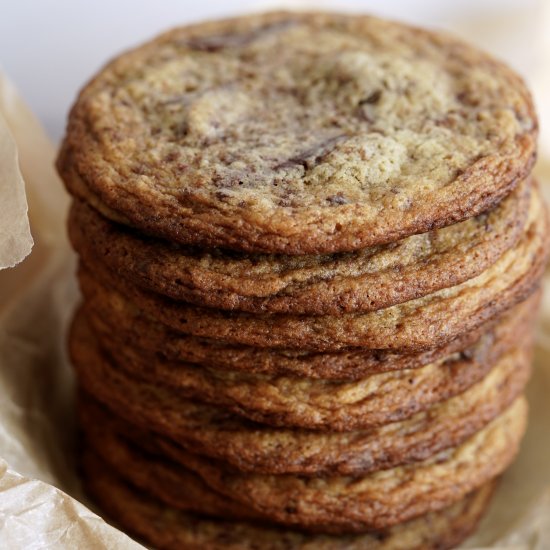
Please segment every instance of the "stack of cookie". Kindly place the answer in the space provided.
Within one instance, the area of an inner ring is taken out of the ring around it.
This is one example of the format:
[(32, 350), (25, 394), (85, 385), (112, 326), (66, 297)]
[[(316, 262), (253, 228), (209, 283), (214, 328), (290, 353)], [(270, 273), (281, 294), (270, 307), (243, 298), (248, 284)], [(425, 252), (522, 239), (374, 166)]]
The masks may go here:
[(79, 278), (83, 299), (70, 333), (70, 353), (78, 376), (82, 471), (88, 491), (112, 519), (156, 547), (195, 549), (397, 549), (446, 548), (458, 544), (476, 526), (498, 478), (515, 456), (526, 424), (526, 403), (522, 393), (528, 377), (533, 323), (548, 246), (546, 213), (536, 186), (529, 176), (535, 154), (537, 124), (529, 94), (518, 77), (499, 62), (452, 38), (368, 17), (277, 13), (179, 28), (113, 61), (85, 87), (73, 108), (57, 167), (74, 199), (69, 224), (71, 242), (80, 256)]

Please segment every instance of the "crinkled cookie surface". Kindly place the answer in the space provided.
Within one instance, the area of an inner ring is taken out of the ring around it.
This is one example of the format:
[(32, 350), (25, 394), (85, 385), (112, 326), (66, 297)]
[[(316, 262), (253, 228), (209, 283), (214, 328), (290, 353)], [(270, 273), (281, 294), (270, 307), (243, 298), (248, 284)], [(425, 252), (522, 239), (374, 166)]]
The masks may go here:
[(520, 79), (503, 64), (453, 38), (369, 17), (320, 14), (273, 13), (178, 28), (116, 59), (85, 87), (72, 111), (58, 167), (71, 192), (102, 206), (106, 212), (148, 232), (180, 242), (245, 250), (298, 254), (357, 250), (456, 222), (484, 211), (508, 193), (530, 169), (534, 156), (537, 125), (530, 96)]

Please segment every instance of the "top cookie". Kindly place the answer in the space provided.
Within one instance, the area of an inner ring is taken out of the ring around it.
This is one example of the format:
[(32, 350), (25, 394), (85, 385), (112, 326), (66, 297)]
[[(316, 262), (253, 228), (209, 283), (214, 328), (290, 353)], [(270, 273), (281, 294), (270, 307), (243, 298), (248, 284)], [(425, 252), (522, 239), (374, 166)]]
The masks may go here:
[(530, 96), (519, 77), (499, 62), (453, 38), (373, 18), (330, 14), (273, 13), (178, 28), (113, 61), (84, 88), (72, 111), (58, 167), (70, 191), (100, 207), (103, 213), (155, 235), (184, 243), (251, 251), (293, 254), (349, 251), (398, 239), (477, 215), (501, 199), (529, 172), (535, 153), (537, 124)]

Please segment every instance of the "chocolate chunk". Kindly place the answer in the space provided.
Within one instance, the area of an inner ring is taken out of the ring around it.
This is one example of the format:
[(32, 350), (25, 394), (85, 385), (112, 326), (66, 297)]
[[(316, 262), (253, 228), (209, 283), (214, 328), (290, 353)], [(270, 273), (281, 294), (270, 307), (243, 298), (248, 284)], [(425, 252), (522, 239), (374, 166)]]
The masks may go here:
[(178, 151), (173, 151), (169, 153), (164, 157), (164, 162), (170, 163), (175, 161), (179, 158), (180, 154)]
[(339, 193), (330, 196), (326, 199), (329, 204), (332, 205), (341, 205), (346, 204), (349, 202), (343, 194), (343, 193), (339, 192)]
[(314, 146), (307, 149), (295, 156), (282, 162), (275, 166), (275, 170), (301, 165), (306, 170), (311, 169), (321, 162), (334, 148), (335, 145), (341, 141), (347, 138), (347, 134), (342, 134), (328, 139)]
[(462, 351), (461, 351), (459, 355), (461, 360), (469, 360), (473, 358), (474, 357), (474, 353), (471, 349), (467, 349)]
[(382, 94), (382, 90), (376, 90), (367, 97), (359, 101), (359, 106), (366, 105), (372, 105), (378, 103), (380, 99)]
[(217, 191), (215, 194), (215, 196), (220, 202), (224, 202), (229, 196), (229, 195), (221, 191)]
[(298, 21), (291, 19), (277, 22), (255, 29), (247, 33), (230, 34), (224, 34), (205, 37), (198, 37), (192, 38), (185, 42), (186, 46), (194, 50), (209, 52), (217, 52), (223, 49), (248, 45), (254, 41), (268, 34), (279, 32), (297, 24)]
[(480, 99), (471, 92), (467, 91), (462, 91), (455, 96), (458, 102), (469, 107), (475, 107), (480, 105)]

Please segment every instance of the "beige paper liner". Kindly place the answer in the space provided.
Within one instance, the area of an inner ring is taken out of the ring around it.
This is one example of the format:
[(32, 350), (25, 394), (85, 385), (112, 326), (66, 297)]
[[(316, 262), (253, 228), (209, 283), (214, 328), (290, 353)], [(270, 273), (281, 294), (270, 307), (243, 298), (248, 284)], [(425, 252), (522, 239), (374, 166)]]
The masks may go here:
[(25, 258), (30, 252), (33, 244), (27, 214), (27, 204), (24, 183), (17, 160), (17, 147), (4, 116), (9, 116), (5, 113), (13, 112), (13, 106), (10, 99), (14, 97), (13, 91), (5, 81), (0, 80), (0, 218), (0, 270), (9, 267), (13, 267)]

